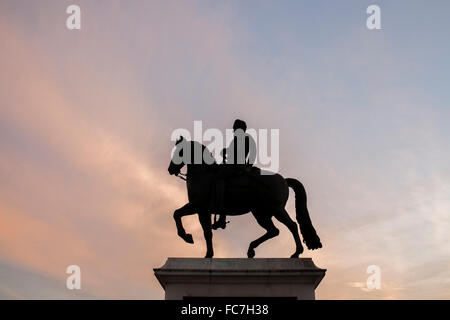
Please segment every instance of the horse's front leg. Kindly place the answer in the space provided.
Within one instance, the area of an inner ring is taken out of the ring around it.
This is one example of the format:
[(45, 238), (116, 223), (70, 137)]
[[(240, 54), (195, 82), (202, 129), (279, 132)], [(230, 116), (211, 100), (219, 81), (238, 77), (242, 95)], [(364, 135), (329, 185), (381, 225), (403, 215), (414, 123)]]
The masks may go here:
[(206, 241), (207, 251), (205, 257), (206, 258), (212, 258), (214, 254), (213, 250), (212, 237), (211, 216), (209, 212), (207, 211), (202, 211), (198, 212), (199, 220), (203, 229), (204, 236)]
[(182, 223), (181, 219), (183, 216), (195, 214), (196, 212), (195, 208), (189, 203), (187, 203), (187, 204), (180, 208), (176, 210), (175, 211), (173, 216), (176, 224), (178, 236), (179, 235), (185, 242), (193, 244), (194, 242), (192, 235), (186, 233)]

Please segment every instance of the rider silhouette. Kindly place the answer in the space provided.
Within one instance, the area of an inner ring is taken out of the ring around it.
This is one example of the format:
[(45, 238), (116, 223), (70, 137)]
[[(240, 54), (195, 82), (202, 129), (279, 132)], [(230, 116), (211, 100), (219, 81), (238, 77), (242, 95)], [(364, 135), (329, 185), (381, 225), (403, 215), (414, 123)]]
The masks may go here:
[(234, 135), (233, 139), (228, 148), (224, 148), (221, 153), (224, 160), (216, 175), (216, 214), (220, 215), (219, 220), (214, 222), (212, 226), (213, 229), (221, 228), (225, 230), (226, 224), (226, 218), (224, 201), (225, 185), (225, 180), (240, 172), (244, 171), (246, 167), (251, 166), (254, 164), (256, 157), (256, 144), (252, 137), (246, 132), (247, 126), (243, 120), (236, 119), (233, 125)]

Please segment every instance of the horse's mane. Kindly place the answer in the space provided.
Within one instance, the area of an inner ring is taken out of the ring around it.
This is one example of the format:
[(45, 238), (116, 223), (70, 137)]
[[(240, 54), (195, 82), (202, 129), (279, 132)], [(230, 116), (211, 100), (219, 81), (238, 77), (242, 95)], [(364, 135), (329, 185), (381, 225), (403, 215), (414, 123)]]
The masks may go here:
[[(202, 164), (210, 166), (217, 166), (217, 164), (213, 155), (209, 148), (197, 141), (192, 140), (190, 141), (185, 141), (188, 142), (191, 144), (191, 150), (195, 150), (196, 146), (201, 146), (202, 154)], [(213, 159), (214, 159), (214, 162), (210, 164), (209, 163), (205, 163), (204, 160), (203, 156), (205, 152), (205, 148), (207, 151), (209, 156)], [(194, 153), (192, 153), (192, 156), (194, 156)], [(193, 164), (193, 161), (192, 162)]]

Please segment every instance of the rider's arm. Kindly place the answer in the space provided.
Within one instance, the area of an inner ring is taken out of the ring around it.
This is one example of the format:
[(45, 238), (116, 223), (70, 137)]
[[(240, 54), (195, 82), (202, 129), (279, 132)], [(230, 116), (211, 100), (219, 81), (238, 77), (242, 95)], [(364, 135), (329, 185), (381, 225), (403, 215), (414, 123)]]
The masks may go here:
[(234, 156), (234, 148), (236, 137), (233, 137), (233, 139), (230, 143), (228, 147), (223, 149), (222, 151), (224, 159), (225, 158), (226, 158), (230, 155)]
[(255, 163), (256, 159), (256, 144), (254, 140), (251, 135), (247, 134), (246, 135), (246, 159), (248, 155), (248, 163), (253, 165)]

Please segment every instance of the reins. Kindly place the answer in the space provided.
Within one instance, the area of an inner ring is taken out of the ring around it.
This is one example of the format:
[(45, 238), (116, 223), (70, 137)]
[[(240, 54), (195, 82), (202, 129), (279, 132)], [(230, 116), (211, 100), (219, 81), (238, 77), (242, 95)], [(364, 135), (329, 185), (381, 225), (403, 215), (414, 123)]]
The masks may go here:
[(187, 174), (181, 173), (181, 172), (176, 176), (185, 181), (187, 181)]

